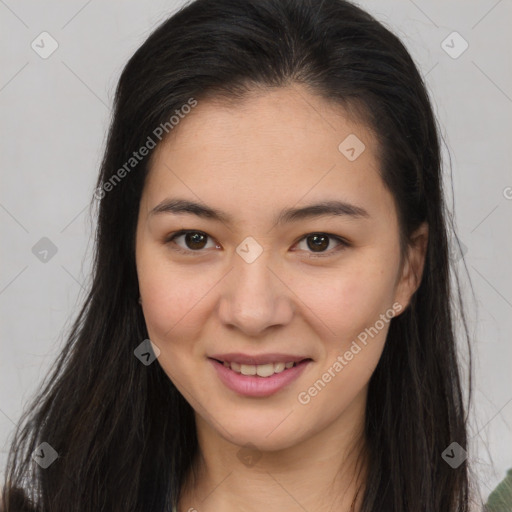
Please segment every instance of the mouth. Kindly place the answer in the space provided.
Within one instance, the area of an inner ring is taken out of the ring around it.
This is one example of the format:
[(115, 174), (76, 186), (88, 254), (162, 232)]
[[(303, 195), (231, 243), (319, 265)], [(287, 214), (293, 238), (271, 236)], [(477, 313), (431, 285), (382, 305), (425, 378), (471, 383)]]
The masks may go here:
[(313, 363), (313, 359), (308, 357), (299, 357), (283, 354), (269, 354), (258, 356), (248, 356), (240, 354), (226, 354), (224, 355), (216, 355), (208, 358), (221, 382), (232, 391), (242, 396), (256, 398), (268, 397), (283, 390), (288, 387)]
[(303, 362), (311, 361), (311, 358), (305, 358), (298, 361), (279, 361), (262, 364), (245, 364), (235, 361), (227, 361), (220, 359), (210, 358), (236, 373), (246, 376), (255, 376), (265, 378), (284, 372), (299, 365)]

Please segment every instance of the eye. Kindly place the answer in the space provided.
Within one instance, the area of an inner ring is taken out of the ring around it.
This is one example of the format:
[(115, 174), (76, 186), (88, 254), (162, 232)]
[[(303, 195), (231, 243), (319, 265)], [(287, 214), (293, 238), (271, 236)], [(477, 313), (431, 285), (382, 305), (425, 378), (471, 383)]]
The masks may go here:
[[(178, 246), (173, 248), (173, 249), (183, 254), (190, 255), (195, 252), (196, 253), (201, 252), (201, 250), (206, 248), (205, 245), (207, 239), (211, 237), (205, 233), (200, 231), (182, 230), (175, 233), (166, 239), (166, 243), (171, 243)], [(178, 245), (175, 240), (184, 236), (185, 249)], [(215, 247), (219, 247), (218, 245)]]
[[(302, 237), (298, 243), (306, 242), (306, 248), (300, 249), (310, 252), (309, 256), (310, 258), (331, 256), (333, 252), (337, 252), (345, 248), (350, 246), (350, 244), (338, 236), (325, 233), (311, 233)], [(202, 250), (208, 248), (206, 244), (208, 238), (212, 238), (207, 234), (201, 231), (185, 230), (181, 230), (169, 236), (164, 242), (174, 246), (173, 250), (186, 255), (194, 255), (194, 253), (200, 254)], [(327, 251), (330, 245), (330, 240), (335, 240), (338, 245), (334, 248)], [(183, 237), (185, 247), (178, 245), (176, 240)], [(213, 247), (222, 248), (217, 244), (213, 244)]]
[[(338, 252), (343, 249), (350, 246), (350, 244), (341, 238), (337, 236), (325, 233), (310, 233), (299, 240), (299, 243), (306, 242), (306, 248), (302, 250), (311, 250), (309, 257), (315, 258), (316, 257), (325, 257), (332, 256), (333, 252)], [(334, 240), (339, 244), (333, 249), (327, 251), (327, 248), (331, 245), (329, 240)]]

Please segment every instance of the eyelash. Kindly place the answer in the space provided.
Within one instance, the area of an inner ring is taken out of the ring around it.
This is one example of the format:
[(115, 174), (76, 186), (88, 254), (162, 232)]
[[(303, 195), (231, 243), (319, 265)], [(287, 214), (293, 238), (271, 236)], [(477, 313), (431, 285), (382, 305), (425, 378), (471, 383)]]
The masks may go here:
[[(336, 248), (320, 253), (310, 253), (310, 258), (320, 258), (332, 256), (332, 252), (336, 253), (346, 248), (350, 247), (350, 244), (345, 240), (338, 236), (329, 233), (317, 232), (313, 232), (305, 235), (296, 242), (296, 245), (309, 236), (316, 235), (321, 235), (335, 240), (340, 243)], [(165, 244), (174, 244), (173, 250), (182, 254), (189, 256), (199, 255), (205, 251), (203, 250), (187, 250), (177, 246), (174, 240), (180, 236), (190, 233), (202, 234), (211, 239), (212, 237), (205, 232), (194, 230), (181, 230), (171, 234), (165, 240)]]

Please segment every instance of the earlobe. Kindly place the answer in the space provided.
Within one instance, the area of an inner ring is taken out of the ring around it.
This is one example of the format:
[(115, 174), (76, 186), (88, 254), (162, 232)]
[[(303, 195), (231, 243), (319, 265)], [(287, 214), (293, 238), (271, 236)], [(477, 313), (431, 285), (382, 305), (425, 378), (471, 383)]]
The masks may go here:
[(425, 263), (428, 244), (428, 225), (425, 221), (412, 235), (409, 242), (407, 255), (403, 267), (401, 276), (396, 288), (395, 300), (403, 306), (404, 311), (410, 303), (412, 297), (419, 287), (422, 279)]

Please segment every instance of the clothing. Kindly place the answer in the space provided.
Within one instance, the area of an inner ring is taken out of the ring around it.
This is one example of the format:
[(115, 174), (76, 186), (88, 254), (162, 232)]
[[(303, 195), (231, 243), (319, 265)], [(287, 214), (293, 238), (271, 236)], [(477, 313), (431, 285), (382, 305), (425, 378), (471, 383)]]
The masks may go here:
[(512, 511), (512, 467), (507, 472), (506, 476), (491, 493), (485, 506), (485, 512), (508, 512)]

